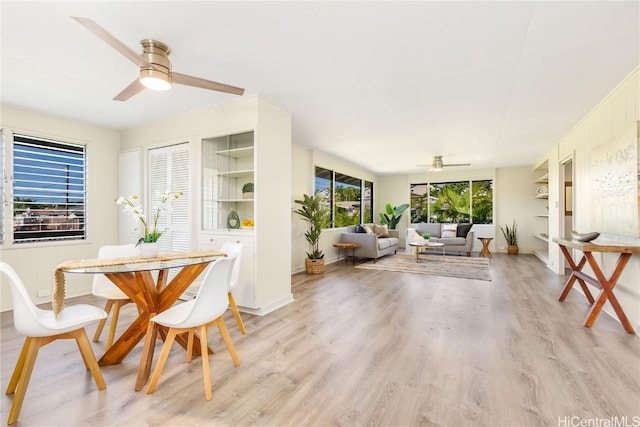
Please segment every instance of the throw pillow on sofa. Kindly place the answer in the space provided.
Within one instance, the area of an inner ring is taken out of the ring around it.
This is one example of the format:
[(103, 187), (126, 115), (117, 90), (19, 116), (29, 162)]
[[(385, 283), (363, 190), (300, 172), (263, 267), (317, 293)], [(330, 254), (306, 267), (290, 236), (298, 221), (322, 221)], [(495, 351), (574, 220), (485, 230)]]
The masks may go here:
[(455, 238), (457, 233), (457, 224), (442, 224), (442, 232), (441, 237), (444, 238)]
[(368, 225), (364, 224), (362, 226), (365, 231), (366, 234), (374, 234), (372, 227)]
[(374, 233), (379, 237), (389, 237), (389, 233), (387, 225), (379, 225), (375, 224), (373, 225), (374, 229)]
[(456, 236), (466, 238), (470, 230), (473, 225), (472, 223), (458, 223), (457, 226)]
[(361, 225), (357, 224), (359, 225), (355, 225), (355, 232), (358, 233), (366, 233), (366, 232), (365, 228)]

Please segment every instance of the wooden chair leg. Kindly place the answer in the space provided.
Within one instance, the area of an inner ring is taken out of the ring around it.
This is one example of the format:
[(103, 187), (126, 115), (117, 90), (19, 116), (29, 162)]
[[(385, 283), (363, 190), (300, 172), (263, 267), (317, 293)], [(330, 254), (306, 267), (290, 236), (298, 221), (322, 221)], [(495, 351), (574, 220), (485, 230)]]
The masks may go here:
[(246, 330), (242, 320), (235, 301), (232, 293), (228, 291), (228, 296), (229, 304), (234, 316), (240, 330), (242, 334), (246, 334)]
[(14, 393), (23, 369), (26, 358), (29, 348), (29, 340), (27, 337), (24, 342), (19, 356), (11, 378), (7, 387), (6, 392), (7, 395)]
[(7, 424), (14, 424), (18, 419), (32, 372), (41, 343), (41, 338), (27, 337), (25, 342), (26, 350), (15, 390), (15, 393), (8, 417)]
[(186, 352), (186, 362), (191, 362), (192, 358), (193, 349), (194, 335), (195, 331), (191, 329), (188, 333), (188, 338)]
[(222, 316), (220, 316), (214, 321), (218, 328), (228, 350), (235, 366), (239, 366), (240, 362), (234, 346), (225, 324), (224, 320)]
[(98, 389), (102, 390), (106, 389), (106, 384), (96, 358), (85, 331), (84, 328), (82, 328), (72, 332), (85, 364), (91, 373), (93, 377)]
[(105, 346), (105, 350), (109, 349), (113, 343), (115, 335), (121, 307), (129, 301), (123, 300), (117, 300), (115, 304), (113, 311), (112, 317), (106, 344)]
[(166, 339), (162, 348), (161, 353), (156, 366), (151, 377), (147, 390), (147, 394), (150, 394), (154, 392), (157, 386), (159, 378), (161, 374), (176, 336), (177, 332), (174, 328), (170, 328)]
[(106, 302), (104, 310), (107, 314), (107, 317), (104, 318), (99, 321), (94, 335), (93, 340), (94, 342), (98, 342), (101, 334), (108, 318), (110, 311), (114, 303), (114, 300), (108, 299)]
[(211, 400), (212, 398), (210, 373), (208, 352), (207, 333), (207, 325), (203, 325), (199, 327), (200, 331), (201, 358), (202, 360), (203, 374), (205, 393), (206, 400)]

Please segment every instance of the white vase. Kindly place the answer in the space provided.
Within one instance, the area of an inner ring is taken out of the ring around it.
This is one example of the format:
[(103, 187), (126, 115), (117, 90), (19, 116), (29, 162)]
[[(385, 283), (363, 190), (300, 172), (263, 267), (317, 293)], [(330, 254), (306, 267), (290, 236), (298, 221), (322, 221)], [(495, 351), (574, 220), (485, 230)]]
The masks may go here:
[(153, 258), (157, 256), (159, 252), (159, 247), (157, 242), (148, 243), (144, 243), (144, 242), (139, 244), (140, 257), (145, 258)]

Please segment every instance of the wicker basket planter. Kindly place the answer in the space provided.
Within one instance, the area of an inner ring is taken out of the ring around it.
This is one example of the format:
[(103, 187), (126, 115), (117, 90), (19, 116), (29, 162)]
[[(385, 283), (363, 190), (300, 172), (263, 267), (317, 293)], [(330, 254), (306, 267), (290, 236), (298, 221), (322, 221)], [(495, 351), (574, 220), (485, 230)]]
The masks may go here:
[(516, 245), (508, 245), (507, 248), (507, 253), (510, 255), (517, 255), (519, 251), (519, 247)]
[(307, 273), (312, 274), (321, 274), (325, 272), (325, 262), (324, 258), (320, 259), (313, 259), (305, 258), (305, 268)]

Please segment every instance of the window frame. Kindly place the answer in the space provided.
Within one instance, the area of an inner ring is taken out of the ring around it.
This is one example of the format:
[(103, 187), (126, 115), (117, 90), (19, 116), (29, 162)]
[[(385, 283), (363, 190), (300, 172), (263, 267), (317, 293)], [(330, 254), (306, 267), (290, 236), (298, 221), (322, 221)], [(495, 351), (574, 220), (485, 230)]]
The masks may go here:
[[(323, 197), (325, 204), (329, 206), (331, 219), (329, 228), (345, 228), (356, 224), (336, 225), (336, 212), (337, 208), (336, 195), (336, 176), (348, 178), (351, 181), (356, 180), (359, 184), (359, 199), (357, 200), (359, 213), (357, 225), (367, 222), (365, 216), (367, 210), (364, 208), (365, 202), (363, 198), (367, 190), (370, 195), (370, 199), (366, 200), (366, 204), (371, 206), (371, 221), (368, 222), (374, 222), (373, 214), (374, 192), (374, 183), (370, 181), (320, 166), (314, 165), (314, 188), (313, 193), (316, 194), (323, 192), (328, 193), (329, 197)], [(318, 179), (329, 180), (328, 185), (319, 189), (318, 184)]]
[[(88, 144), (42, 136), (29, 132), (17, 132), (4, 128), (2, 132), (3, 179), (2, 192), (2, 219), (3, 231), (0, 243), (3, 247), (23, 247), (34, 244), (55, 244), (85, 242), (88, 240), (88, 165), (89, 161)], [(22, 194), (29, 195), (28, 190), (46, 201), (31, 201), (40, 210), (31, 222), (38, 223), (37, 231), (33, 225), (31, 234), (17, 235), (18, 227), (25, 226), (17, 221), (15, 198)], [(41, 150), (49, 168), (43, 177), (31, 181), (30, 186), (23, 187), (27, 192), (18, 190), (18, 185), (32, 178), (33, 170), (28, 170), (29, 156), (31, 148), (34, 152)], [(60, 181), (60, 169), (55, 170), (56, 160), (65, 160), (69, 162), (65, 171), (65, 182)], [(15, 153), (20, 146), (26, 150), (22, 160), (15, 161), (21, 157)], [(51, 197), (47, 198), (41, 190), (49, 185)], [(65, 212), (70, 212), (74, 215), (59, 215), (61, 204)], [(19, 172), (16, 168), (27, 166), (27, 174)], [(54, 197), (63, 197), (63, 202), (56, 202)], [(17, 178), (22, 174), (24, 178)]]
[[(436, 186), (444, 188), (449, 185), (467, 184), (466, 196), (468, 197), (468, 213), (462, 213), (458, 212), (458, 215), (463, 215), (463, 218), (457, 217), (448, 217), (451, 223), (464, 222), (478, 224), (493, 225), (494, 193), (493, 191), (494, 179), (470, 179), (468, 180), (431, 182), (415, 183), (411, 183), (409, 188), (411, 209), (410, 218), (411, 223), (423, 222), (426, 217), (426, 222), (445, 222), (432, 213), (432, 206), (438, 205), (432, 194), (432, 187)], [(491, 191), (490, 216), (484, 216), (489, 219), (488, 222), (474, 222), (474, 196), (476, 195), (474, 191), (479, 183), (487, 183)], [(427, 203), (422, 202), (418, 205), (415, 198), (424, 198)], [(422, 186), (426, 187), (419, 190), (419, 192), (415, 189)], [(416, 215), (415, 211), (419, 211), (423, 213)], [(421, 194), (419, 197), (413, 195)], [(424, 213), (426, 208), (426, 215)]]

